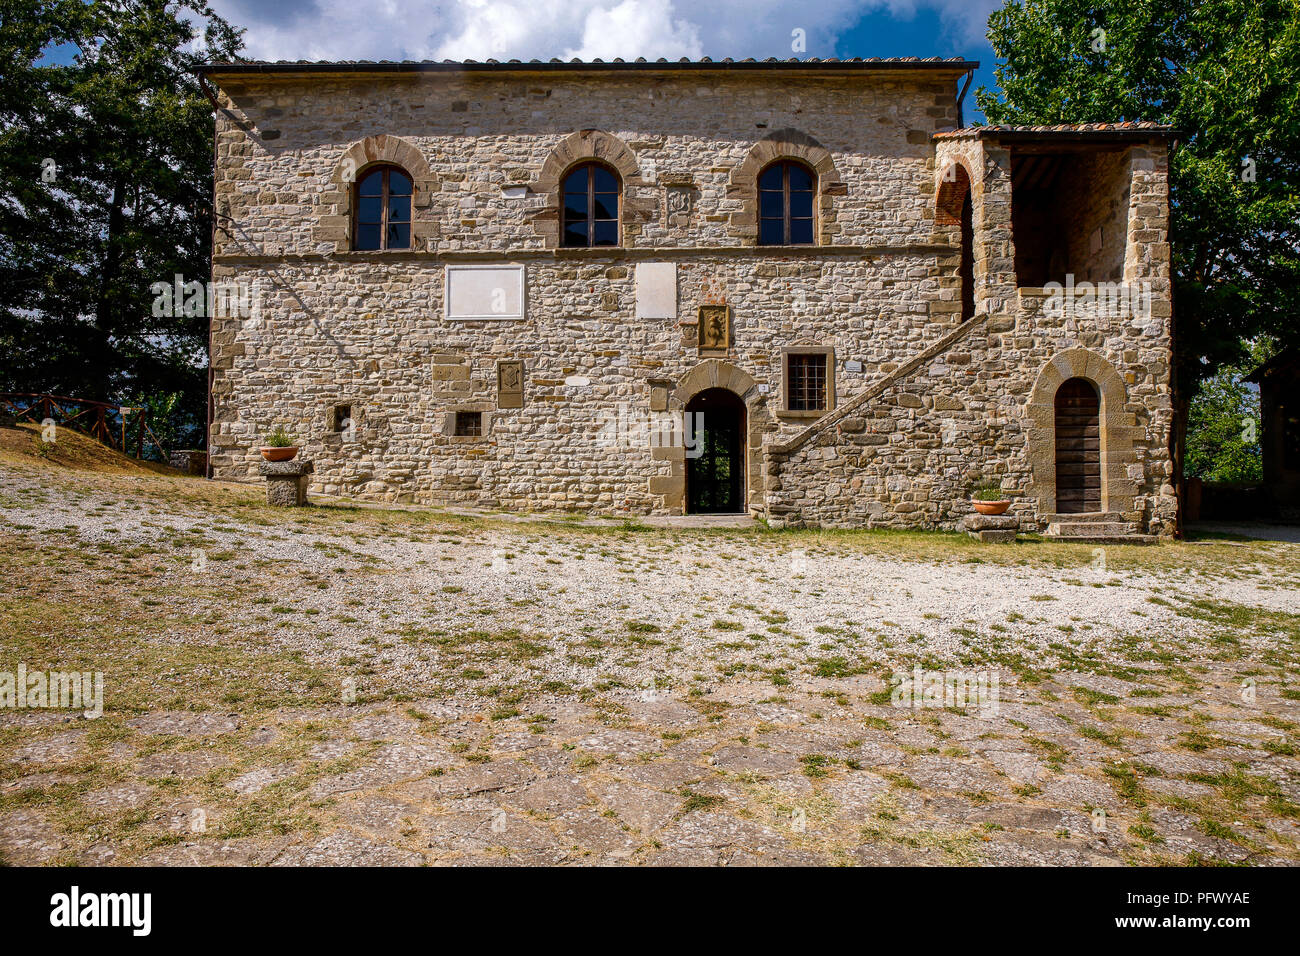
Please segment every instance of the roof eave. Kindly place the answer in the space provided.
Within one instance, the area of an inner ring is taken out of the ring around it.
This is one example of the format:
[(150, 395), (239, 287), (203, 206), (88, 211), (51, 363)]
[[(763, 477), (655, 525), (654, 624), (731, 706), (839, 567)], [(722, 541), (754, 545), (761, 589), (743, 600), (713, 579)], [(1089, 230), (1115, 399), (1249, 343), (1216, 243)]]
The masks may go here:
[(921, 70), (934, 72), (963, 73), (979, 68), (979, 61), (927, 59), (903, 60), (800, 61), (796, 60), (593, 62), (538, 61), (534, 62), (274, 62), (213, 63), (200, 66), (195, 71), (203, 76), (273, 75), (294, 74), (305, 75), (399, 73), (539, 73), (662, 72), (765, 72), (860, 73)]
[(936, 132), (931, 138), (938, 141), (965, 138), (994, 139), (1004, 143), (1067, 142), (1074, 141), (1096, 143), (1141, 141), (1153, 139), (1180, 139), (1181, 135), (1177, 130), (1160, 127), (1139, 127), (1130, 129), (1092, 130), (1003, 130), (978, 128), (967, 130), (956, 130)]

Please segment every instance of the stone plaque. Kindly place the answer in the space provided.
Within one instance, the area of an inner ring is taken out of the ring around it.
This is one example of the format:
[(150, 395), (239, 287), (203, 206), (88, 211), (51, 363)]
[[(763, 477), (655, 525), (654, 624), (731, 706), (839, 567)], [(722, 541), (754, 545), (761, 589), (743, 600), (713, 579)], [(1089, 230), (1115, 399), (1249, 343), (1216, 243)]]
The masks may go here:
[(725, 305), (701, 305), (699, 309), (699, 350), (704, 351), (724, 351), (730, 346), (730, 318), (729, 307)]
[(525, 317), (524, 265), (447, 265), (446, 270), (445, 297), (445, 315), (448, 320), (518, 320)]
[(665, 209), (670, 223), (679, 226), (684, 226), (688, 224), (694, 207), (695, 191), (690, 185), (669, 185), (665, 191)]
[(500, 361), (498, 365), (498, 407), (504, 409), (522, 408), (524, 396), (523, 391), (523, 363), (519, 361)]
[(637, 263), (635, 267), (636, 306), (635, 311), (636, 318), (661, 319), (675, 319), (677, 315), (677, 268), (675, 263)]

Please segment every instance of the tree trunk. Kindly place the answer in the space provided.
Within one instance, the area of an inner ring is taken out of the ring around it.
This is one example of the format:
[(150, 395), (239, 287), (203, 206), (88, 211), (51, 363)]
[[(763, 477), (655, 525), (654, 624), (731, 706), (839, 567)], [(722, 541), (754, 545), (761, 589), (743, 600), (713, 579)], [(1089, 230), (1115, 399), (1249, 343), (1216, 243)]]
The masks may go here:
[[(116, 314), (115, 301), (119, 296), (117, 286), (121, 261), (121, 240), (125, 222), (124, 207), (126, 186), (122, 172), (114, 172), (112, 179), (112, 194), (108, 211), (104, 252), (96, 308), (96, 327), (106, 343), (118, 327), (121, 317)], [(99, 386), (102, 393), (90, 397), (100, 400), (108, 400), (109, 379), (106, 368), (99, 376)]]

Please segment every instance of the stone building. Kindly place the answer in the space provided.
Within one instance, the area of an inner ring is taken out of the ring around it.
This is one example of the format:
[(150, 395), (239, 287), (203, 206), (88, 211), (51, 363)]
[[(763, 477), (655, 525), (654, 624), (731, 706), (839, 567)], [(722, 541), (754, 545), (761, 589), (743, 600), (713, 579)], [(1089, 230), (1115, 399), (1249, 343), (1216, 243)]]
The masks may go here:
[(950, 528), (969, 512), (972, 488), (993, 481), (1007, 493), (1022, 527), (1062, 534), (1172, 534), (1176, 510), (1170, 451), (1170, 270), (1167, 169), (1171, 130), (1144, 122), (1044, 128), (961, 128), (961, 87), (977, 63), (913, 59), (754, 62), (250, 63), (206, 68), (217, 111), (213, 280), (255, 287), (257, 311), (211, 320), (211, 473), (237, 481), (255, 476), (262, 436), (283, 423), (315, 463), (312, 491), (369, 499), (614, 514), (748, 512), (779, 524)]

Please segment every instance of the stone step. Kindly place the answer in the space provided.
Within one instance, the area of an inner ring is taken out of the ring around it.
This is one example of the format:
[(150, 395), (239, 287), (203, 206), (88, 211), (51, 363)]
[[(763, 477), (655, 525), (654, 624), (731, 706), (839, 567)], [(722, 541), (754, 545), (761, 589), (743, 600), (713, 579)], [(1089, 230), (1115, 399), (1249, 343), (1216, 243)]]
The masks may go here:
[(1088, 521), (1084, 522), (1072, 521), (1053, 521), (1048, 524), (1046, 535), (1051, 537), (1072, 538), (1093, 536), (1118, 537), (1137, 533), (1139, 528), (1133, 523), (1121, 521)]
[(1088, 513), (1066, 513), (1050, 514), (1046, 516), (1049, 523), (1115, 523), (1124, 521), (1123, 514), (1116, 512), (1090, 512)]
[(1149, 545), (1156, 544), (1158, 539), (1153, 535), (1143, 534), (1107, 535), (1095, 535), (1065, 536), (1047, 533), (1043, 535), (1044, 540), (1071, 543), (1099, 545)]

